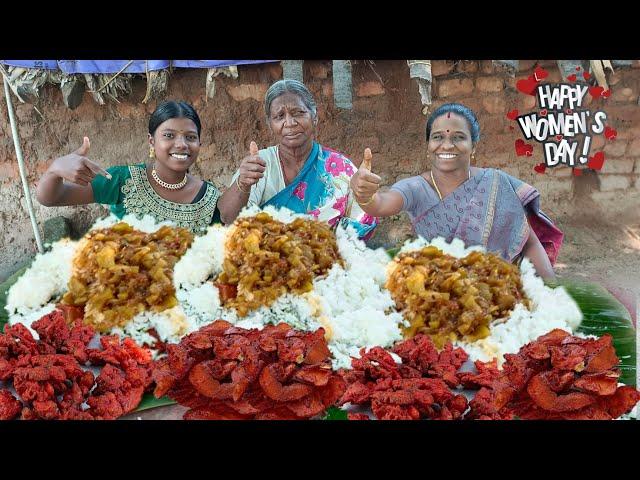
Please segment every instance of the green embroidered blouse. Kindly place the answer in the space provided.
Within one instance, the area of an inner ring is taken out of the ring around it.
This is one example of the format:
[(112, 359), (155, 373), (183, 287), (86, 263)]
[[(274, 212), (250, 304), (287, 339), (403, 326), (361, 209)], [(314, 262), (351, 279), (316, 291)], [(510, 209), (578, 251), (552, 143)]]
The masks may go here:
[(191, 204), (182, 204), (169, 201), (163, 198), (154, 191), (148, 180), (145, 163), (135, 165), (110, 167), (106, 169), (112, 176), (112, 180), (100, 175), (96, 176), (92, 182), (94, 198), (97, 203), (110, 205), (111, 212), (120, 218), (127, 214), (134, 214), (138, 216), (151, 215), (158, 222), (170, 220), (179, 226), (195, 232), (205, 230), (210, 224), (221, 223), (220, 214), (217, 208), (217, 203), (220, 193), (214, 185), (205, 181), (199, 193)]

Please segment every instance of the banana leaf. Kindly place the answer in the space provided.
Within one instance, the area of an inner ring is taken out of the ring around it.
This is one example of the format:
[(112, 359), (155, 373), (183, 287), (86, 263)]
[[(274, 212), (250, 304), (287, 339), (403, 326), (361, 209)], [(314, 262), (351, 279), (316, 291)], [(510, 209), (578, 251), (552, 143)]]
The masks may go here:
[(621, 372), (620, 382), (636, 387), (636, 332), (629, 312), (613, 295), (600, 285), (572, 279), (558, 279), (552, 282), (546, 282), (549, 287), (563, 286), (578, 305), (584, 316), (583, 322), (578, 329), (579, 332), (590, 335), (602, 336), (607, 333), (613, 337), (613, 344), (620, 361), (619, 367)]
[(322, 419), (323, 420), (347, 420), (347, 411), (341, 409), (336, 407), (330, 407), (327, 411), (325, 415)]
[(177, 403), (177, 402), (166, 396), (156, 399), (153, 394), (148, 393), (144, 395), (140, 403), (134, 412), (138, 412), (158, 407), (173, 405)]

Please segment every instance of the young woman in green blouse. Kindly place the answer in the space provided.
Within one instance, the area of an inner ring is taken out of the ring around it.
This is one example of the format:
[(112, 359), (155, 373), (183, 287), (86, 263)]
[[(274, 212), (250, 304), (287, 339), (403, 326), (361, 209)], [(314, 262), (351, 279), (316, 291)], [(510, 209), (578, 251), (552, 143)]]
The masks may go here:
[(71, 154), (55, 159), (40, 180), (37, 190), (38, 201), (45, 206), (60, 206), (98, 203), (110, 205), (111, 212), (121, 219), (126, 214), (151, 215), (159, 222), (167, 220), (198, 233), (213, 223), (220, 223), (220, 215), (216, 205), (220, 194), (214, 185), (189, 174), (188, 169), (196, 161), (200, 147), (201, 122), (194, 108), (186, 102), (167, 101), (160, 104), (151, 116), (149, 122), (150, 162), (133, 165), (109, 167), (105, 170), (87, 157), (90, 147), (89, 138), (85, 136), (82, 146)]

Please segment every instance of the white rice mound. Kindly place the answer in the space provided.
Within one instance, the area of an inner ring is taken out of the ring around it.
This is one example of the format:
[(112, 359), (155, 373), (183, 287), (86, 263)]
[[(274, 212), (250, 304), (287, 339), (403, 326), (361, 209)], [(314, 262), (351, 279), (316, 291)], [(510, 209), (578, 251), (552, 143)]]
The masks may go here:
[[(545, 286), (543, 280), (537, 276), (532, 264), (526, 257), (522, 262), (520, 268), (524, 292), (532, 302), (532, 312), (521, 303), (517, 304), (507, 319), (497, 319), (490, 327), (490, 336), (474, 342), (455, 341), (456, 345), (462, 347), (469, 355), (471, 360), (489, 361), (497, 357), (499, 366), (504, 362), (504, 353), (517, 353), (521, 347), (554, 329), (558, 328), (574, 333), (584, 318), (579, 308), (563, 287), (553, 288)], [(484, 247), (476, 246), (466, 248), (460, 239), (454, 239), (449, 245), (443, 237), (438, 237), (429, 242), (422, 237), (408, 242), (401, 248), (400, 253), (418, 250), (428, 245), (432, 245), (457, 258), (461, 258), (473, 251), (485, 251)]]
[(31, 318), (32, 316), (41, 312), (43, 308), (48, 305), (51, 299), (58, 297), (66, 291), (68, 283), (71, 277), (72, 261), (79, 243), (66, 239), (62, 239), (52, 245), (51, 251), (42, 254), (38, 254), (32, 264), (9, 290), (5, 307), (9, 315), (10, 324), (21, 322), (29, 325), (39, 318)]

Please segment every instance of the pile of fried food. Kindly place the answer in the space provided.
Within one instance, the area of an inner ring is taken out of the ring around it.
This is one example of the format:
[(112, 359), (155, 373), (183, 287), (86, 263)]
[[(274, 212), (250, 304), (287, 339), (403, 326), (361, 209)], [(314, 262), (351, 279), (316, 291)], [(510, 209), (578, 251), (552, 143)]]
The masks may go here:
[(522, 282), (518, 267), (495, 255), (475, 251), (460, 259), (443, 253), (438, 247), (428, 246), (418, 251), (400, 254), (393, 264), (394, 268), (388, 279), (386, 286), (400, 311), (411, 324), (404, 331), (405, 338), (409, 338), (421, 332), (430, 335), (439, 349), (447, 342), (462, 338), (467, 341), (474, 341), (488, 336), (490, 324), (493, 320), (506, 317), (518, 302), (528, 303), (522, 289)]
[[(469, 357), (461, 348), (453, 348), (449, 342), (440, 353), (427, 335), (419, 334), (414, 338), (397, 344), (393, 350), (402, 360), (401, 364), (396, 363), (391, 355), (379, 346), (367, 352), (361, 349), (361, 358), (352, 360), (353, 369), (340, 372), (348, 386), (338, 405), (347, 403), (370, 407), (376, 418), (386, 420), (448, 419), (483, 420), (529, 419), (534, 420), (611, 420), (630, 412), (640, 400), (640, 392), (631, 386), (618, 386), (619, 370), (615, 368), (619, 363), (609, 334), (597, 339), (584, 339), (556, 329), (521, 348), (517, 354), (506, 354), (502, 370), (498, 370), (496, 360), (488, 362), (475, 361), (475, 371), (457, 371)], [(479, 391), (468, 404), (464, 396), (454, 394), (449, 390), (456, 387)], [(348, 413), (349, 420), (368, 420), (368, 415), (361, 413)]]
[[(447, 420), (460, 419), (468, 407), (467, 399), (462, 395), (452, 393), (451, 389), (460, 383), (456, 372), (469, 357), (461, 348), (453, 348), (449, 342), (440, 353), (428, 335), (419, 334), (414, 338), (398, 343), (393, 350), (402, 360), (401, 364), (396, 363), (390, 353), (380, 347), (360, 351), (361, 359), (352, 358), (352, 370), (343, 370), (341, 373), (348, 386), (344, 394), (339, 401), (339, 405), (349, 404), (370, 407), (375, 417), (381, 420), (408, 420), (431, 419)], [(369, 415), (361, 413), (349, 413), (347, 417), (351, 420), (367, 420)]]
[(341, 263), (335, 236), (328, 226), (320, 222), (299, 218), (288, 224), (274, 220), (268, 213), (262, 212), (254, 216), (241, 218), (236, 221), (234, 230), (227, 242), (223, 270), (216, 281), (222, 303), (227, 307), (235, 308), (240, 317), (244, 317), (251, 311), (263, 306), (270, 306), (279, 297), (288, 292), (300, 294), (311, 291), (313, 279), (317, 276), (325, 275), (336, 261)]
[(184, 419), (265, 419), (269, 420), (306, 419), (319, 415), (338, 400), (345, 390), (345, 384), (341, 377), (331, 369), (330, 356), (322, 327), (314, 332), (300, 332), (283, 323), (276, 326), (267, 326), (263, 330), (238, 328), (225, 321), (218, 320), (181, 339), (180, 343), (167, 345), (167, 357), (157, 362), (152, 375), (156, 385), (154, 395), (159, 398), (166, 394), (181, 404), (191, 408), (184, 415)]
[(84, 245), (75, 256), (73, 263), (73, 271), (68, 290), (61, 301), (65, 304), (75, 306), (85, 306), (84, 322), (100, 332), (105, 332), (116, 326), (122, 327), (136, 315), (146, 310), (162, 311), (178, 305), (172, 280), (173, 267), (193, 242), (193, 234), (186, 229), (163, 226), (155, 232), (148, 234), (134, 229), (128, 224), (121, 222), (111, 227), (91, 232), (87, 237)]
[(640, 392), (630, 386), (618, 386), (619, 371), (616, 367), (619, 363), (610, 334), (597, 339), (586, 339), (573, 336), (562, 330), (556, 329), (521, 348), (517, 354), (507, 354), (501, 372), (491, 366), (475, 378), (469, 375), (465, 381), (482, 387), (470, 404), (471, 410), (467, 416), (471, 419), (511, 419), (516, 418), (542, 420), (611, 420), (629, 412), (640, 399)]
[[(32, 324), (32, 328), (38, 333), (39, 339), (35, 340), (28, 329), (20, 323), (11, 326), (5, 325), (4, 334), (0, 334), (0, 380), (7, 386), (12, 382), (19, 399), (7, 389), (0, 389), (0, 420), (21, 419), (68, 419), (72, 420), (115, 419), (135, 409), (141, 401), (144, 392), (151, 384), (151, 352), (129, 339), (122, 341), (116, 336), (104, 336), (100, 338), (101, 349), (87, 348), (95, 333), (94, 329), (77, 321), (70, 329), (64, 310), (56, 310)], [(97, 377), (83, 366), (103, 366)]]

